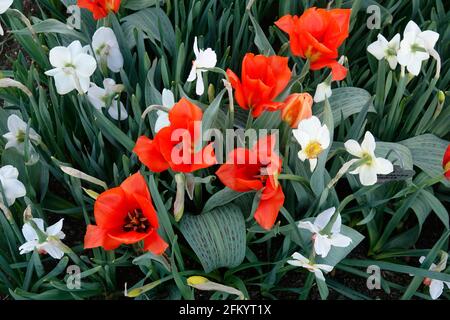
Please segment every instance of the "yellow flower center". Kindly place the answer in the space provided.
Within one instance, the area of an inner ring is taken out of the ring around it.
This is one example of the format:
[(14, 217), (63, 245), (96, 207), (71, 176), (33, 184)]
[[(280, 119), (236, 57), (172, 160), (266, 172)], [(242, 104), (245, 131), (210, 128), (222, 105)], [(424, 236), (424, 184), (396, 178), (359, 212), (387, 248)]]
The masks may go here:
[(320, 58), (321, 54), (320, 52), (314, 52), (313, 54), (313, 47), (311, 46), (309, 46), (305, 53), (305, 57), (311, 61), (309, 62), (314, 62)]
[(305, 151), (306, 155), (308, 159), (312, 159), (317, 158), (319, 154), (323, 151), (322, 147), (320, 143), (316, 141), (312, 141), (306, 146)]
[(444, 167), (444, 172), (446, 172), (450, 170), (450, 160), (449, 163), (448, 161)]
[(365, 161), (365, 164), (369, 166), (371, 166), (373, 162), (373, 159), (371, 155), (367, 153), (363, 153), (362, 159), (366, 160)]

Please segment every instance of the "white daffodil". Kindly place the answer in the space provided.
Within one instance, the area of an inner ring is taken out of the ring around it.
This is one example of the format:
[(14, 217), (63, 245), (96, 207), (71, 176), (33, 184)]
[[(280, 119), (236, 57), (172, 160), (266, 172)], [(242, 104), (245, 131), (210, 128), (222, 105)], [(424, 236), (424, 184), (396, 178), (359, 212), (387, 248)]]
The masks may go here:
[[(2, 14), (6, 12), (9, 9), (13, 2), (13, 0), (0, 0), (0, 14)], [(4, 31), (0, 23), (0, 36), (2, 36), (4, 35)]]
[[(61, 240), (65, 238), (65, 234), (62, 232), (63, 222), (64, 219), (59, 220), (57, 223), (44, 229), (44, 221), (38, 218), (34, 218), (30, 221), (25, 223), (22, 228), (22, 232), (26, 241), (24, 244), (19, 247), (20, 254), (25, 254), (34, 251), (36, 248), (40, 254), (45, 254), (47, 253), (52, 257), (56, 259), (60, 259), (64, 256), (64, 252), (61, 246)], [(33, 226), (31, 221), (33, 221), (35, 226)], [(35, 228), (39, 228), (38, 232)]]
[(375, 156), (374, 151), (375, 153), (376, 145), (375, 140), (372, 134), (368, 130), (360, 146), (357, 141), (351, 139), (345, 142), (345, 149), (351, 154), (363, 160), (363, 163), (358, 166), (355, 170), (350, 172), (352, 174), (359, 174), (359, 177), (361, 184), (367, 186), (375, 184), (377, 181), (377, 175), (380, 174), (385, 175), (393, 172), (393, 165), (389, 160)]
[(313, 235), (314, 250), (316, 254), (322, 256), (323, 258), (327, 256), (332, 246), (341, 247), (345, 247), (349, 246), (352, 241), (349, 237), (345, 236), (340, 233), (341, 229), (341, 217), (339, 213), (336, 218), (336, 219), (328, 233), (323, 233), (325, 228), (326, 228), (335, 213), (336, 209), (334, 207), (326, 210), (320, 214), (315, 218), (314, 223), (312, 223), (309, 221), (303, 221), (299, 222), (298, 227), (304, 229), (311, 231)]
[(398, 62), (397, 59), (397, 53), (400, 47), (400, 34), (397, 33), (392, 39), (389, 43), (386, 38), (382, 35), (378, 33), (377, 41), (373, 42), (367, 47), (367, 51), (370, 53), (378, 60), (386, 59), (388, 62), (391, 69), (394, 70), (396, 67)]
[(0, 168), (0, 179), (1, 187), (0, 198), (0, 202), (5, 204), (3, 200), (6, 200), (6, 205), (9, 206), (13, 205), (16, 199), (22, 197), (26, 196), (26, 189), (22, 182), (18, 180), (19, 173), (17, 169), (11, 165), (7, 165)]
[(122, 69), (124, 63), (124, 59), (121, 52), (117, 39), (112, 29), (105, 27), (100, 27), (94, 34), (92, 40), (92, 45), (94, 53), (97, 58), (99, 62), (100, 66), (106, 65), (111, 71), (117, 73)]
[(122, 102), (116, 97), (117, 93), (117, 86), (116, 82), (112, 79), (106, 78), (108, 79), (104, 79), (103, 84), (104, 88), (99, 88), (96, 84), (92, 83), (90, 88), (88, 90), (87, 97), (94, 107), (98, 110), (107, 106), (108, 101), (111, 101), (111, 105), (108, 109), (108, 112), (111, 117), (116, 120), (124, 120), (128, 118), (128, 114)]
[[(450, 289), (450, 282), (444, 282), (444, 281), (427, 278), (425, 278), (424, 283), (427, 287), (428, 285), (431, 298), (435, 300), (439, 298), (443, 292), (444, 284)], [(442, 251), (441, 256), (441, 260), (436, 266), (433, 262), (428, 270), (436, 272), (441, 272), (446, 269), (447, 259), (448, 261), (448, 256), (447, 252)], [(427, 257), (423, 256), (419, 260), (421, 264)]]
[(332, 271), (333, 267), (329, 265), (321, 264), (315, 264), (313, 263), (308, 259), (296, 251), (292, 256), (293, 260), (289, 260), (286, 262), (290, 264), (290, 265), (302, 267), (315, 274), (316, 278), (325, 281), (325, 279), (322, 271), (325, 271), (327, 273)]
[(331, 82), (329, 81), (325, 81), (317, 85), (317, 87), (314, 96), (314, 102), (319, 103), (317, 102), (321, 102), (330, 97), (331, 97), (332, 93), (331, 86)]
[[(157, 113), (158, 118), (157, 119), (155, 123), (155, 133), (159, 132), (162, 128), (169, 126), (170, 124), (168, 113), (162, 110), (158, 110)], [(172, 91), (167, 89), (163, 89), (162, 96), (162, 103), (163, 107), (170, 110), (175, 104), (175, 100)]]
[(45, 72), (46, 75), (54, 77), (57, 92), (62, 95), (66, 94), (76, 89), (81, 94), (85, 93), (88, 91), (90, 83), (90, 76), (95, 72), (97, 65), (95, 58), (85, 53), (79, 41), (74, 41), (67, 47), (60, 46), (52, 48), (49, 55), (50, 63), (55, 68)]
[[(27, 128), (27, 124), (15, 114), (11, 114), (8, 118), (7, 122), (7, 126), (9, 131), (2, 136), (8, 141), (6, 142), (5, 149), (13, 148), (17, 149), (20, 154), (24, 155), (25, 149), (25, 141)], [(29, 132), (28, 139), (29, 143), (28, 145), (28, 149), (31, 159), (34, 158), (37, 160), (37, 155), (32, 145), (32, 143), (37, 145), (41, 143), (41, 138), (33, 128), (29, 128)]]
[(301, 146), (301, 150), (299, 151), (298, 156), (301, 161), (309, 160), (311, 172), (315, 169), (318, 160), (317, 159), (320, 154), (329, 147), (330, 143), (330, 133), (326, 125), (322, 125), (320, 121), (316, 116), (312, 116), (311, 118), (302, 120), (299, 124), (297, 129), (294, 129), (293, 132), (294, 136)]
[(195, 54), (196, 59), (193, 61), (193, 65), (187, 81), (191, 82), (197, 79), (196, 86), (196, 91), (197, 95), (202, 95), (204, 92), (204, 85), (203, 80), (202, 73), (207, 71), (206, 69), (214, 68), (217, 62), (217, 57), (215, 52), (210, 48), (205, 49), (207, 50), (199, 50), (197, 42), (197, 37), (195, 37), (193, 49)]
[(422, 61), (428, 60), (431, 54), (440, 62), (439, 56), (435, 50), (434, 47), (439, 38), (439, 34), (436, 32), (428, 30), (422, 32), (418, 26), (414, 21), (410, 21), (407, 25), (404, 31), (403, 39), (400, 44), (400, 48), (397, 55), (398, 62), (403, 66), (405, 66), (410, 73), (416, 76), (418, 75), (421, 69)]

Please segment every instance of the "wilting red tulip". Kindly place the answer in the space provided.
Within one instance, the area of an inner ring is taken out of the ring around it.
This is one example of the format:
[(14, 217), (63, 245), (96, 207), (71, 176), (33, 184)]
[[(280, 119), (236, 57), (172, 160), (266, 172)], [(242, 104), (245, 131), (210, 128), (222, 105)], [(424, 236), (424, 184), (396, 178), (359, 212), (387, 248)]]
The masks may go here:
[(143, 177), (139, 172), (127, 178), (119, 187), (110, 189), (100, 194), (96, 200), (94, 207), (95, 220), (97, 225), (88, 225), (84, 243), (85, 249), (98, 247), (102, 247), (106, 250), (112, 250), (118, 247), (122, 244), (132, 244), (144, 240), (144, 250), (149, 251), (155, 254), (161, 254), (167, 249), (168, 245), (159, 235), (157, 231), (158, 227), (158, 219), (145, 181)]
[(296, 16), (286, 15), (274, 23), (283, 31), (289, 34), (290, 44), (291, 50), (293, 54), (310, 60), (310, 69), (317, 70), (327, 67), (332, 68), (332, 79), (336, 81), (344, 79), (347, 73), (347, 69), (337, 62), (338, 54), (338, 49), (349, 34), (349, 25), (351, 9), (336, 9), (330, 10), (313, 8), (306, 9), (300, 17)]
[(281, 114), (283, 121), (287, 122), (292, 128), (297, 128), (300, 121), (312, 117), (312, 110), (313, 100), (312, 96), (308, 93), (295, 93), (288, 96), (284, 103)]
[(225, 186), (233, 190), (240, 192), (244, 192), (254, 190), (262, 190), (261, 198), (257, 209), (254, 215), (255, 219), (261, 227), (267, 230), (271, 229), (284, 202), (284, 193), (278, 181), (278, 176), (281, 171), (282, 161), (274, 150), (274, 146), (275, 140), (274, 136), (266, 136), (258, 141), (252, 149), (240, 148), (235, 149), (228, 155), (227, 162), (219, 168), (216, 174)]
[(170, 168), (177, 172), (191, 172), (214, 165), (216, 161), (212, 142), (201, 150), (196, 151), (196, 145), (201, 142), (201, 122), (203, 115), (202, 110), (184, 97), (169, 111), (169, 117), (170, 125), (161, 129), (152, 140), (145, 136), (139, 137), (133, 150), (138, 156), (140, 161), (149, 168), (152, 172), (161, 172)]
[(450, 145), (448, 145), (448, 146), (445, 153), (443, 158), (443, 162), (442, 164), (444, 168), (444, 174), (447, 179), (450, 180)]
[(286, 87), (291, 77), (291, 71), (288, 66), (288, 58), (277, 56), (272, 56), (268, 57), (261, 55), (255, 55), (251, 53), (247, 53), (244, 57), (242, 64), (241, 80), (232, 70), (228, 69), (227, 72), (231, 84), (235, 91), (235, 97), (238, 105), (244, 109), (250, 109), (252, 113), (253, 117), (259, 117), (264, 110), (273, 111), (277, 110), (282, 106), (282, 102), (275, 102), (274, 100)]
[(84, 8), (92, 12), (95, 20), (98, 20), (107, 16), (111, 12), (117, 13), (121, 4), (121, 0), (78, 0), (78, 5), (80, 8)]

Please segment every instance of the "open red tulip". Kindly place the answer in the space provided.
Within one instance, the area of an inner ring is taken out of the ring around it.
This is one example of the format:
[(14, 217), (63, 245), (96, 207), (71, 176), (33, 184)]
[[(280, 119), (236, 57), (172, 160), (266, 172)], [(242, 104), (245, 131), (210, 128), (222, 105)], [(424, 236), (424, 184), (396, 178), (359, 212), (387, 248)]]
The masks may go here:
[(295, 55), (310, 60), (310, 66), (311, 70), (318, 70), (327, 67), (332, 69), (332, 79), (336, 81), (344, 79), (347, 73), (347, 69), (337, 62), (338, 54), (338, 49), (349, 35), (349, 26), (351, 9), (334, 9), (330, 10), (313, 8), (306, 9), (300, 17), (296, 16), (286, 15), (275, 22), (278, 27), (289, 35), (291, 51)]
[(196, 149), (197, 144), (201, 142), (201, 122), (203, 115), (202, 110), (184, 97), (169, 111), (169, 117), (170, 125), (161, 129), (156, 135), (153, 140), (145, 136), (139, 137), (133, 150), (138, 156), (140, 161), (149, 168), (152, 172), (161, 172), (170, 168), (177, 172), (191, 172), (217, 164), (212, 143), (197, 152)]
[(267, 230), (271, 229), (275, 222), (279, 212), (284, 202), (284, 194), (277, 177), (281, 171), (282, 165), (282, 161), (278, 155), (274, 150), (275, 136), (267, 136), (262, 138), (254, 145), (252, 149), (238, 148), (230, 152), (226, 163), (221, 166), (216, 173), (218, 177), (224, 185), (233, 190), (239, 192), (245, 192), (253, 190), (262, 190), (261, 197), (258, 207), (254, 215), (255, 219), (261, 227)]
[(84, 8), (92, 12), (95, 20), (98, 20), (107, 16), (111, 12), (117, 13), (121, 4), (121, 0), (78, 0), (78, 5), (80, 8)]
[(140, 241), (144, 241), (144, 249), (158, 255), (163, 253), (167, 249), (168, 245), (158, 234), (158, 221), (157, 214), (152, 204), (151, 197), (144, 178), (140, 173), (136, 173), (125, 180), (120, 186), (108, 190), (99, 195), (94, 204), (94, 212), (96, 225), (88, 225), (84, 241), (84, 245), (85, 249), (98, 247), (102, 247), (106, 250), (114, 250), (122, 244), (132, 244)]
[(291, 71), (288, 66), (288, 57), (272, 56), (268, 57), (261, 55), (255, 55), (251, 53), (247, 53), (242, 62), (242, 66), (241, 79), (232, 71), (228, 68), (227, 73), (231, 84), (235, 91), (235, 98), (238, 105), (244, 109), (251, 110), (253, 117), (259, 117), (264, 110), (273, 111), (280, 109), (283, 104), (282, 102), (275, 102), (274, 100), (286, 87), (291, 77)]
[(450, 180), (450, 146), (449, 144), (446, 150), (443, 158), (443, 162), (442, 164), (444, 168), (444, 174), (447, 179)]

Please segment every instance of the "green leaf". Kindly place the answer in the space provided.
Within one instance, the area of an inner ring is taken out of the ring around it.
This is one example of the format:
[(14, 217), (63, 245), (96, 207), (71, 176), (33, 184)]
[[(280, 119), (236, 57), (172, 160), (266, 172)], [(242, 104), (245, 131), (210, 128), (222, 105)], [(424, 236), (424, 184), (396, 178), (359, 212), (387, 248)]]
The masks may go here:
[(226, 206), (218, 207), (209, 212), (198, 215), (186, 214), (181, 221), (180, 225), (180, 229), (187, 241), (198, 257), (206, 273), (208, 273), (218, 268), (223, 267), (233, 268), (239, 266), (245, 258), (246, 244), (246, 236), (245, 223), (242, 212), (236, 205), (230, 204)]
[[(329, 99), (334, 121), (334, 127), (336, 128), (341, 122), (349, 117), (354, 114), (361, 112), (364, 107), (370, 102), (371, 103), (369, 107), (368, 112), (376, 113), (376, 111), (373, 105), (370, 101), (371, 97), (370, 93), (363, 89), (355, 87), (344, 87), (342, 88), (337, 88), (332, 90), (332, 95)], [(313, 109), (314, 114), (318, 115), (323, 112), (324, 106), (324, 101), (316, 105)]]
[(122, 7), (133, 10), (137, 11), (142, 9), (150, 7), (155, 5), (160, 1), (158, 0), (127, 0), (122, 6)]
[[(122, 26), (129, 42), (130, 48), (135, 46), (134, 28), (135, 29), (141, 30), (150, 41), (156, 44), (156, 41), (161, 42), (163, 38), (163, 46), (170, 52), (172, 56), (175, 56), (176, 51), (175, 34), (172, 24), (164, 11), (159, 8), (147, 8), (127, 16), (121, 20), (124, 22)], [(161, 30), (164, 30), (164, 34), (160, 35), (159, 23), (161, 26)]]
[(223, 206), (229, 203), (246, 194), (249, 194), (253, 192), (238, 192), (233, 190), (226, 187), (225, 188), (213, 194), (208, 200), (204, 206), (203, 211), (203, 212), (207, 212), (212, 210), (218, 207)]
[[(34, 31), (38, 33), (50, 34), (53, 33), (65, 35), (75, 39), (75, 40), (79, 40), (86, 43), (89, 42), (87, 37), (83, 34), (71, 28), (66, 24), (54, 19), (47, 19), (37, 23), (32, 26)], [(12, 32), (18, 35), (26, 35), (30, 34), (30, 30), (26, 28)]]

